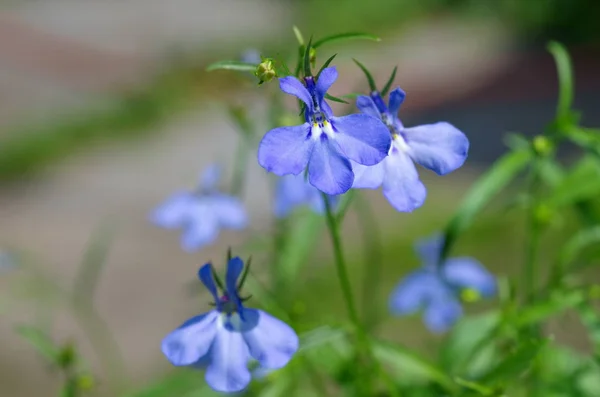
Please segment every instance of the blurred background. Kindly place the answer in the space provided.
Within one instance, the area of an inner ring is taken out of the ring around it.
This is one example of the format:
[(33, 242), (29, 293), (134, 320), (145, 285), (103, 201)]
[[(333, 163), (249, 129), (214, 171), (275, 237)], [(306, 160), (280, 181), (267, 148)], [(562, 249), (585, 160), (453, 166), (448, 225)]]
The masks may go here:
[[(147, 221), (147, 213), (176, 189), (193, 187), (200, 169), (217, 159), (231, 165), (237, 137), (234, 124), (228, 119), (225, 103), (248, 106), (258, 115), (263, 115), (262, 89), (230, 72), (204, 72), (207, 64), (219, 59), (236, 59), (249, 48), (273, 57), (293, 53), (296, 43), (290, 26), (297, 25), (305, 35), (318, 37), (346, 31), (365, 31), (382, 37), (382, 42), (355, 42), (323, 47), (320, 63), (336, 52), (340, 78), (331, 91), (335, 95), (367, 90), (366, 80), (350, 57), (363, 61), (382, 86), (394, 66), (399, 66), (396, 81), (408, 94), (400, 114), (406, 125), (446, 120), (463, 130), (472, 142), (467, 166), (442, 179), (420, 171), (430, 192), (425, 206), (411, 215), (396, 213), (376, 191), (365, 193), (383, 227), (384, 282), (372, 288), (384, 314), (387, 294), (404, 273), (418, 264), (411, 244), (442, 227), (475, 177), (507, 149), (502, 136), (507, 132), (538, 135), (554, 115), (557, 89), (555, 66), (544, 45), (552, 38), (566, 44), (573, 58), (576, 84), (575, 107), (583, 112), (583, 125), (600, 126), (600, 3), (595, 0), (340, 0), (336, 1), (310, 0), (4, 0), (0, 14), (0, 250), (25, 252), (25, 268), (0, 270), (0, 395), (14, 397), (55, 395), (61, 380), (14, 331), (15, 324), (40, 322), (49, 325), (55, 341), (73, 340), (102, 378), (98, 360), (83, 331), (47, 279), (67, 290), (93, 234), (107, 222), (115, 224), (116, 232), (95, 298), (96, 308), (112, 331), (125, 359), (132, 384), (140, 386), (159, 379), (172, 370), (158, 349), (161, 338), (187, 317), (206, 310), (207, 297), (191, 296), (189, 289), (198, 265), (210, 259), (219, 264), (228, 245), (235, 247), (270, 228), (270, 204), (265, 173), (251, 156), (248, 187), (244, 194), (253, 220), (250, 232), (222, 234), (219, 243), (192, 255), (181, 252), (177, 235), (154, 227)], [(522, 256), (522, 214), (498, 209), (482, 217), (458, 245), (457, 253), (473, 255), (498, 274), (511, 274)], [(305, 326), (342, 321), (331, 307), (340, 304), (327, 247), (327, 235), (322, 234), (320, 248), (307, 264), (312, 270), (297, 293), (299, 311), (307, 313)], [(432, 338), (416, 319), (387, 319), (378, 330), (382, 335), (400, 340), (425, 353), (433, 351)], [(358, 240), (360, 231), (351, 215), (344, 228), (347, 240)], [(568, 224), (546, 240), (549, 247), (568, 232)], [(30, 282), (31, 267), (37, 269), (46, 281)], [(358, 251), (356, 269), (361, 265), (360, 246), (348, 249)], [(586, 344), (573, 339), (575, 347), (586, 350)]]

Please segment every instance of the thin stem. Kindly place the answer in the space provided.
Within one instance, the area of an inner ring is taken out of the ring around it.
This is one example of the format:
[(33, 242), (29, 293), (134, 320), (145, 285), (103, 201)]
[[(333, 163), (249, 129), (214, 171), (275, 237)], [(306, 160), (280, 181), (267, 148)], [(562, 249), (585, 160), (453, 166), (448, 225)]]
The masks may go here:
[(246, 177), (247, 164), (248, 154), (249, 156), (250, 139), (241, 135), (239, 139), (235, 157), (234, 170), (232, 181), (232, 185), (231, 190), (232, 194), (239, 196), (242, 194)]
[(527, 217), (527, 231), (525, 253), (523, 271), (524, 293), (524, 301), (526, 303), (534, 299), (537, 289), (537, 281), (540, 277), (538, 264), (539, 245), (541, 234), (540, 224), (536, 218), (536, 213), (539, 203), (538, 185), (539, 180), (538, 175), (538, 161), (533, 161), (529, 184), (529, 190), (531, 198), (531, 203)]
[(375, 219), (375, 215), (367, 201), (362, 196), (358, 195), (356, 204), (359, 226), (365, 248), (365, 261), (363, 277), (362, 297), (363, 301), (362, 305), (363, 319), (367, 331), (374, 326), (377, 316), (377, 310), (372, 310), (373, 303), (376, 299), (375, 293), (379, 290), (378, 285), (380, 281), (381, 277), (383, 261), (382, 259), (381, 232)]

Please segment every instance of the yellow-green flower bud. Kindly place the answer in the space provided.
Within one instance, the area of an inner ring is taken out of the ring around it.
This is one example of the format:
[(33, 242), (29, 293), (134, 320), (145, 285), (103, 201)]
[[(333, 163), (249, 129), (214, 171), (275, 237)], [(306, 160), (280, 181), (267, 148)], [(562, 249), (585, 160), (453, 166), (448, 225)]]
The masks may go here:
[(460, 294), (461, 300), (467, 303), (471, 303), (479, 301), (481, 299), (481, 295), (477, 290), (470, 288), (466, 288), (461, 290)]
[(257, 67), (254, 73), (259, 80), (259, 85), (270, 81), (277, 76), (276, 71), (274, 67), (273, 60), (266, 57)]
[(77, 377), (77, 388), (82, 391), (88, 391), (94, 388), (95, 384), (95, 381), (91, 374), (82, 374)]
[(549, 225), (553, 221), (555, 216), (555, 212), (552, 207), (543, 203), (539, 203), (534, 209), (534, 217), (537, 224), (543, 226)]
[(536, 153), (541, 156), (547, 156), (553, 152), (554, 146), (553, 144), (547, 137), (540, 135), (534, 137), (532, 144), (533, 144), (533, 148)]

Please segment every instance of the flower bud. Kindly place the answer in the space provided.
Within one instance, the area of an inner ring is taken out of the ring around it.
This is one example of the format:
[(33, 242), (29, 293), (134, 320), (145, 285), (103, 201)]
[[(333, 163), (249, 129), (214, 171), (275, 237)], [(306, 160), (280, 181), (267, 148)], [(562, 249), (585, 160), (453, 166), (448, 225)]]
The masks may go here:
[(554, 148), (553, 144), (546, 136), (538, 135), (534, 137), (532, 144), (535, 153), (541, 156), (547, 156), (551, 154)]
[(272, 59), (265, 58), (257, 67), (254, 73), (259, 80), (259, 85), (270, 81), (277, 76)]
[(95, 384), (95, 381), (92, 375), (88, 374), (82, 374), (77, 377), (77, 386), (78, 390), (84, 391), (88, 391), (94, 388)]

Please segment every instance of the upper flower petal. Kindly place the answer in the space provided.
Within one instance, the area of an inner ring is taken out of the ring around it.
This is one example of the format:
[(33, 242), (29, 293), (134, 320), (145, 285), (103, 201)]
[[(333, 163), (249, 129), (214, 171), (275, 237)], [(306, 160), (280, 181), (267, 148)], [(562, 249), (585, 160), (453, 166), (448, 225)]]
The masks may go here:
[(493, 296), (496, 292), (496, 278), (476, 260), (469, 257), (458, 257), (449, 259), (444, 263), (442, 268), (444, 277), (451, 285), (461, 288), (468, 288), (476, 290), (480, 294), (485, 297)]
[(352, 168), (355, 175), (354, 179), (353, 188), (357, 188), (376, 189), (382, 185), (385, 174), (385, 160), (381, 162), (372, 166), (366, 166), (353, 162), (352, 163)]
[(440, 175), (446, 174), (459, 168), (466, 160), (469, 147), (469, 142), (466, 136), (459, 130), (450, 124), (445, 122), (438, 123), (406, 128), (401, 132), (410, 148), (409, 152), (414, 161)]
[(424, 269), (418, 269), (404, 278), (394, 290), (391, 295), (389, 303), (390, 309), (393, 313), (401, 315), (414, 313), (422, 308), (438, 295), (446, 293), (447, 288), (443, 283), (440, 278), (433, 273)]
[(198, 272), (198, 276), (201, 281), (205, 287), (209, 290), (214, 299), (218, 304), (218, 297), (217, 288), (215, 282), (213, 278), (212, 269), (210, 264), (205, 264), (200, 268)]
[(363, 165), (373, 165), (382, 161), (388, 154), (391, 143), (391, 136), (386, 126), (380, 120), (364, 114), (353, 114), (342, 117), (335, 117), (331, 119), (332, 129), (336, 132), (335, 139), (345, 156), (351, 160)]
[(215, 309), (207, 313), (191, 318), (169, 334), (163, 340), (161, 346), (162, 351), (170, 362), (174, 365), (179, 366), (190, 365), (196, 362), (208, 352), (215, 337), (217, 330), (217, 319), (219, 314)]
[(235, 392), (243, 390), (249, 383), (251, 379), (251, 375), (247, 367), (247, 362), (250, 358), (247, 346), (240, 332), (230, 331), (223, 327), (219, 326), (210, 352), (212, 360), (206, 371), (205, 378), (209, 386), (215, 390), (221, 392)]
[(308, 167), (309, 181), (314, 187), (327, 194), (333, 195), (345, 193), (352, 186), (353, 178), (353, 174), (350, 163), (347, 159), (340, 155), (336, 148), (332, 145), (329, 139), (323, 136), (316, 144), (312, 153)]
[(462, 314), (462, 307), (457, 299), (453, 295), (449, 294), (445, 296), (445, 297), (433, 300), (427, 307), (424, 314), (424, 320), (426, 325), (432, 332), (441, 333), (446, 331), (459, 319)]
[(242, 229), (246, 227), (248, 223), (248, 217), (244, 206), (242, 202), (239, 198), (233, 196), (218, 194), (220, 195), (214, 195), (211, 199), (211, 207), (215, 214), (221, 226), (233, 229)]
[(334, 83), (338, 76), (337, 70), (335, 66), (331, 66), (333, 67), (328, 67), (322, 70), (316, 83), (315, 92), (316, 90), (317, 98), (320, 105), (323, 100), (325, 95), (329, 89)]
[(227, 265), (227, 268), (225, 284), (229, 297), (236, 305), (238, 312), (242, 313), (242, 304), (240, 299), (238, 295), (237, 286), (237, 282), (242, 272), (244, 267), (244, 263), (240, 257), (235, 257), (230, 259)]
[(285, 323), (263, 311), (252, 309), (244, 309), (245, 322), (252, 325), (245, 330), (242, 330), (244, 338), (249, 348), (250, 355), (259, 362), (260, 365), (265, 368), (276, 369), (285, 366), (296, 352), (299, 346), (299, 340), (297, 335), (293, 329)]
[(306, 167), (313, 149), (315, 142), (309, 135), (311, 129), (308, 123), (297, 126), (279, 127), (267, 132), (260, 143), (258, 151), (258, 161), (260, 165), (268, 171), (280, 176), (288, 174), (292, 174), (296, 175), (302, 172)]
[(177, 192), (171, 196), (151, 213), (150, 218), (152, 222), (161, 227), (166, 228), (177, 228), (182, 226), (187, 216), (191, 204), (195, 201), (195, 197), (188, 192)]
[(309, 92), (306, 88), (303, 83), (296, 78), (292, 76), (286, 76), (288, 77), (279, 78), (280, 89), (284, 92), (291, 95), (295, 96), (303, 102), (304, 102), (310, 111), (312, 112), (314, 108), (313, 101), (311, 96)]
[(421, 259), (423, 264), (426, 266), (433, 268), (437, 266), (440, 259), (441, 250), (443, 246), (444, 242), (444, 237), (441, 233), (437, 233), (427, 238), (421, 239), (415, 243), (415, 249), (417, 253)]
[(412, 161), (407, 154), (401, 151), (394, 152), (392, 149), (392, 153), (384, 160), (385, 174), (383, 184), (383, 191), (384, 195), (393, 207), (397, 210), (403, 212), (410, 212), (420, 207), (424, 203), (426, 196), (426, 191), (425, 187), (420, 180), (416, 169)]
[(200, 179), (200, 186), (205, 190), (210, 191), (216, 189), (221, 176), (221, 167), (217, 164), (210, 164), (202, 173)]
[(360, 111), (372, 117), (377, 118), (381, 118), (381, 115), (371, 98), (367, 96), (359, 96), (356, 101), (356, 105)]
[(404, 100), (406, 95), (402, 89), (398, 87), (390, 92), (389, 97), (389, 101), (388, 108), (391, 115), (396, 117), (400, 107)]

